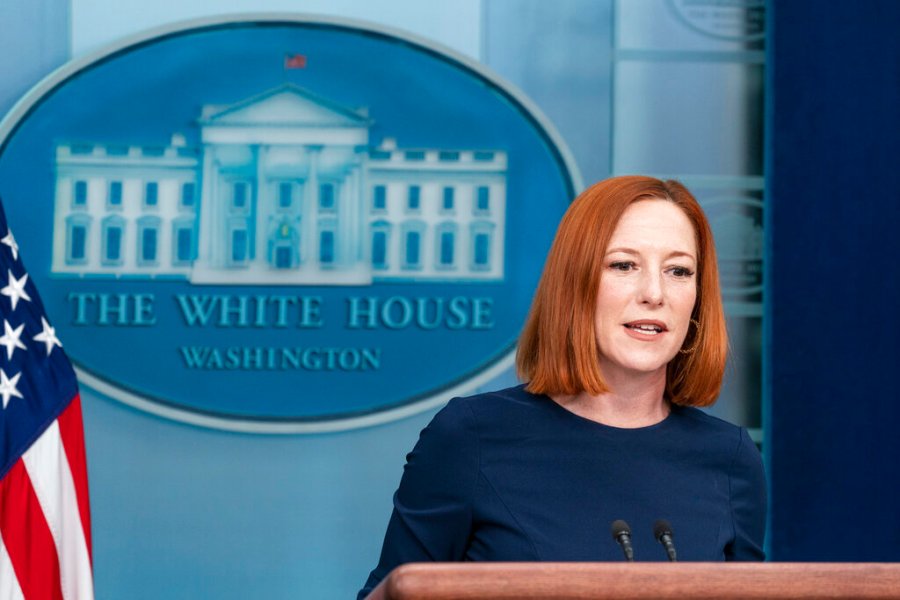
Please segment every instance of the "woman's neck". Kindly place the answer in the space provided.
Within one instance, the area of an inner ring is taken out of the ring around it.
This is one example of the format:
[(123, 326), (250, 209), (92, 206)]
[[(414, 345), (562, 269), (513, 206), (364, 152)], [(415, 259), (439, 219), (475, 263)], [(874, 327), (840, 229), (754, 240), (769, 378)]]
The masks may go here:
[(665, 419), (670, 412), (670, 406), (663, 396), (665, 389), (665, 368), (658, 372), (634, 375), (611, 377), (604, 373), (609, 392), (596, 396), (583, 392), (577, 394), (552, 396), (553, 400), (568, 410), (582, 417), (610, 426), (622, 428), (637, 428), (656, 424)]

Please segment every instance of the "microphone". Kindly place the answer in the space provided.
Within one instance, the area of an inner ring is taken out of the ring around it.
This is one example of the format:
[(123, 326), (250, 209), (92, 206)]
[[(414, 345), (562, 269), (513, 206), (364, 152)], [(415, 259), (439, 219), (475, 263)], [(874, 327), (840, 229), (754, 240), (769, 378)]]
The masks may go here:
[(622, 548), (626, 561), (630, 562), (634, 562), (634, 555), (631, 540), (631, 530), (628, 524), (623, 520), (616, 520), (611, 524), (612, 537)]
[(654, 537), (664, 546), (670, 562), (676, 562), (676, 552), (673, 540), (674, 535), (671, 526), (669, 522), (663, 519), (658, 519), (654, 525)]

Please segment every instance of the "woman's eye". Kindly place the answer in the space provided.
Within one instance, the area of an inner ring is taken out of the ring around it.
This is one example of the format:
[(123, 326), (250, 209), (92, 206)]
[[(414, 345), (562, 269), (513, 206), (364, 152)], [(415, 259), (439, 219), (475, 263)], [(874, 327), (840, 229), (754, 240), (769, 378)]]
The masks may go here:
[(694, 273), (693, 271), (685, 267), (673, 267), (670, 271), (672, 275), (678, 278), (687, 278), (691, 277)]
[(622, 271), (623, 272), (627, 272), (631, 271), (634, 267), (634, 263), (627, 261), (622, 261), (618, 262), (610, 263), (610, 268), (614, 270)]

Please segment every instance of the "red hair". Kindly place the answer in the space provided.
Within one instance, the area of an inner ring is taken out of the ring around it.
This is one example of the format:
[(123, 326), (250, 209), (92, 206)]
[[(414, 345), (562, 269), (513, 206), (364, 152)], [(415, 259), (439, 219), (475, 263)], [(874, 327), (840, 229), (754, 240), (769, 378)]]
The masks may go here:
[(659, 199), (673, 202), (683, 211), (693, 225), (698, 249), (697, 296), (692, 316), (701, 326), (690, 326), (682, 350), (667, 365), (666, 398), (675, 404), (706, 407), (715, 401), (721, 388), (727, 354), (727, 333), (721, 297), (715, 248), (711, 228), (696, 199), (680, 182), (641, 176), (622, 176), (601, 181), (581, 193), (570, 206), (559, 226), (518, 345), (517, 370), (530, 392), (551, 395), (571, 395), (584, 391), (594, 396), (610, 391), (600, 372), (594, 320), (605, 252), (616, 226), (628, 206), (640, 200)]

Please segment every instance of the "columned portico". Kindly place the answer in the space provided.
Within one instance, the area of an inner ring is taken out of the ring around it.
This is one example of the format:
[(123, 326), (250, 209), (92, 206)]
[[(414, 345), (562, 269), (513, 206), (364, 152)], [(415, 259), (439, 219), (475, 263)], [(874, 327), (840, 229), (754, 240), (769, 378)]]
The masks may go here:
[[(367, 284), (372, 282), (371, 265), (364, 264), (356, 247), (363, 239), (353, 233), (362, 216), (356, 212), (362, 206), (357, 197), (364, 192), (358, 183), (359, 159), (356, 149), (368, 145), (368, 117), (315, 97), (293, 86), (285, 86), (235, 105), (204, 107), (200, 122), (202, 139), (207, 149), (203, 168), (208, 181), (215, 180), (224, 193), (204, 199), (204, 206), (212, 208), (201, 216), (198, 257), (190, 276), (193, 283), (322, 284)], [(235, 261), (228, 253), (234, 251), (228, 236), (238, 240), (233, 223), (236, 203), (222, 173), (248, 173), (248, 202), (242, 213), (247, 220), (248, 251), (247, 261)], [(292, 181), (300, 182), (296, 196), (281, 184), (293, 187)], [(297, 260), (287, 260), (289, 251)], [(292, 215), (298, 228), (293, 230)]]

